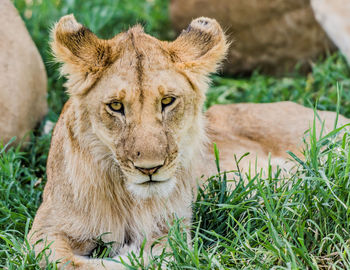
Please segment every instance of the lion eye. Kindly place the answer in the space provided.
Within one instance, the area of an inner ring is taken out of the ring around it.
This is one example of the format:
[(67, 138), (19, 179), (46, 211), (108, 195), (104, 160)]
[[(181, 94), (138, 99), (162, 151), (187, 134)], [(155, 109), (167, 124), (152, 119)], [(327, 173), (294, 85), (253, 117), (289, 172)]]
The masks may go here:
[(167, 106), (171, 105), (175, 100), (175, 98), (173, 97), (166, 97), (161, 100), (163, 110), (166, 106)]
[(113, 102), (109, 104), (108, 105), (108, 106), (112, 111), (117, 112), (123, 113), (123, 104), (120, 102)]

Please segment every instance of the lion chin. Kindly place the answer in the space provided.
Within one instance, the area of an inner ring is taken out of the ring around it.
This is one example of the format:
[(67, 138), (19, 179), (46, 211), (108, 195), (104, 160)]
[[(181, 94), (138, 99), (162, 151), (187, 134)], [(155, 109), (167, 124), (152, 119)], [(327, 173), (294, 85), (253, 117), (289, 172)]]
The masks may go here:
[(174, 190), (176, 182), (176, 179), (172, 177), (172, 178), (157, 180), (148, 179), (146, 180), (139, 180), (131, 181), (134, 183), (127, 184), (127, 189), (135, 198), (140, 199), (146, 199), (150, 198), (155, 197), (165, 198), (171, 195), (171, 194)]

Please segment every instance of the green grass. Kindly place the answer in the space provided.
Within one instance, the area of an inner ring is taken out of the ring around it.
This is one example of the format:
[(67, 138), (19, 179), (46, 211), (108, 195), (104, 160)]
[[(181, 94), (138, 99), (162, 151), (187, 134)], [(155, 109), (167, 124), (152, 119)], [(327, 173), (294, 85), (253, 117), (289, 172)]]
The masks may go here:
[[(295, 159), (299, 168), (293, 176), (284, 179), (279, 173), (269, 173), (267, 177), (242, 175), (237, 171), (235, 189), (230, 191), (227, 187), (230, 180), (221, 172), (209, 179), (204, 188), (200, 189), (197, 200), (193, 205), (194, 221), (192, 228), (193, 246), (188, 248), (181, 220), (176, 220), (169, 233), (167, 240), (169, 249), (160, 256), (152, 258), (149, 265), (144, 265), (141, 259), (133, 256), (133, 268), (158, 269), (165, 265), (171, 269), (350, 269), (350, 187), (349, 176), (350, 166), (350, 133), (323, 135), (318, 141), (315, 134), (310, 132), (310, 144), (305, 144), (304, 160)], [(30, 4), (23, 0), (14, 0), (15, 5), (19, 10), (44, 60), (49, 77), (48, 90), (49, 114), (38, 129), (31, 134), (30, 146), (25, 150), (7, 146), (0, 146), (0, 269), (39, 269), (38, 261), (45, 255), (34, 253), (25, 238), (41, 200), (42, 191), (46, 181), (45, 166), (51, 136), (41, 133), (46, 120), (56, 121), (63, 104), (67, 98), (63, 88), (64, 79), (59, 77), (56, 64), (53, 64), (48, 45), (50, 26), (63, 15), (72, 13), (101, 37), (107, 38), (137, 22), (144, 24), (147, 31), (155, 36), (167, 39), (173, 37), (167, 15), (167, 1), (103, 0), (99, 6), (91, 4), (96, 1), (71, 0), (63, 1), (56, 0), (34, 1)], [(336, 110), (337, 98), (337, 84), (341, 89), (339, 112), (350, 117), (350, 70), (345, 60), (338, 52), (314, 63), (311, 73), (304, 75), (296, 71), (291, 75), (279, 78), (262, 75), (257, 72), (247, 78), (213, 77), (213, 84), (208, 93), (206, 107), (219, 103), (224, 104), (236, 102), (268, 102), (291, 100), (310, 107), (317, 102), (317, 109)], [(109, 253), (101, 242), (95, 256)], [(56, 265), (52, 262), (47, 269), (56, 269)]]

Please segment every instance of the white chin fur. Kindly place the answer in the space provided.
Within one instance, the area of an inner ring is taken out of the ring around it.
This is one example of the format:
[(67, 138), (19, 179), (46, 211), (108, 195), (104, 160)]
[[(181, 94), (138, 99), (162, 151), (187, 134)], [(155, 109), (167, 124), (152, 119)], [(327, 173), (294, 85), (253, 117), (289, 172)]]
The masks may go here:
[(128, 183), (127, 186), (128, 191), (134, 195), (134, 197), (141, 199), (146, 199), (154, 197), (161, 197), (163, 198), (168, 196), (171, 194), (175, 187), (176, 180), (175, 178), (171, 178), (167, 181), (159, 182), (150, 184), (144, 183), (146, 184), (142, 184)]

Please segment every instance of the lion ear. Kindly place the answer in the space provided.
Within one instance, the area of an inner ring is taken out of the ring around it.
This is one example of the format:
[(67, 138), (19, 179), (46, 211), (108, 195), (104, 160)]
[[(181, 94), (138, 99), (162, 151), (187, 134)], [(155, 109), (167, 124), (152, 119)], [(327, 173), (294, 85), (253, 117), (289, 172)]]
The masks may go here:
[(63, 63), (61, 71), (62, 75), (67, 75), (68, 80), (67, 84), (68, 90), (71, 94), (83, 94), (96, 80), (101, 74), (103, 70), (107, 67), (114, 61), (115, 55), (113, 56), (112, 50), (108, 40), (101, 40), (87, 28), (75, 20), (74, 15), (66, 15), (59, 20), (54, 27), (52, 34), (52, 41), (51, 45), (54, 55), (58, 61)]
[(170, 46), (170, 53), (175, 55), (178, 63), (182, 68), (195, 74), (207, 76), (208, 74), (216, 71), (222, 61), (225, 57), (229, 45), (227, 41), (224, 33), (218, 22), (214, 19), (200, 17), (192, 21), (186, 30), (183, 30), (177, 39), (169, 44)]

